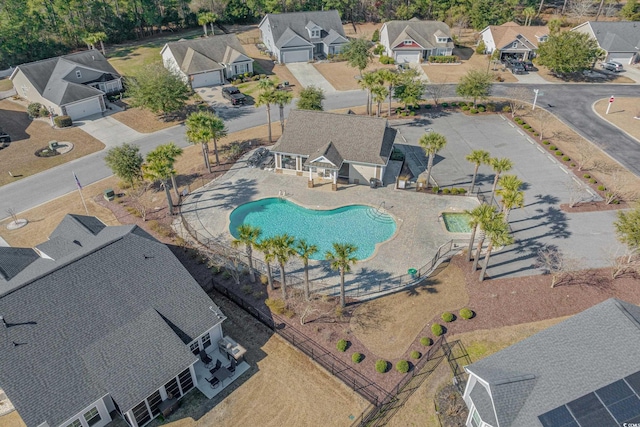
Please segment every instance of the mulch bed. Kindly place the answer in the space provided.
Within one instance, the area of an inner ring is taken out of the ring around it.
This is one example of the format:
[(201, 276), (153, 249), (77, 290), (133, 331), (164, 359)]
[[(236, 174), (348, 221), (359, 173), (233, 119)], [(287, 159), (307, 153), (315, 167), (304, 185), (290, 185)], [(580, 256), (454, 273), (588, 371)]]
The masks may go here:
[(625, 202), (607, 204), (603, 201), (599, 201), (597, 202), (583, 202), (571, 207), (567, 204), (561, 204), (560, 209), (565, 212), (570, 213), (592, 212), (596, 211), (615, 210), (626, 209), (631, 208), (629, 204)]
[(442, 427), (464, 427), (468, 414), (468, 410), (465, 403), (460, 394), (453, 384), (449, 384), (438, 390), (435, 398), (439, 417)]

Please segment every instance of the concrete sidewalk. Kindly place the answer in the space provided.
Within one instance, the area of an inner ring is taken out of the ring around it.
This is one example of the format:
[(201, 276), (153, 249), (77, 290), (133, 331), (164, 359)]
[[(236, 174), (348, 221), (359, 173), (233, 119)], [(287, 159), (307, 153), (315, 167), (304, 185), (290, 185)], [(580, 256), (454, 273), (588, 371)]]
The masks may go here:
[(298, 63), (290, 63), (285, 65), (303, 87), (314, 86), (323, 90), (325, 94), (337, 92), (336, 90), (312, 64), (304, 62)]

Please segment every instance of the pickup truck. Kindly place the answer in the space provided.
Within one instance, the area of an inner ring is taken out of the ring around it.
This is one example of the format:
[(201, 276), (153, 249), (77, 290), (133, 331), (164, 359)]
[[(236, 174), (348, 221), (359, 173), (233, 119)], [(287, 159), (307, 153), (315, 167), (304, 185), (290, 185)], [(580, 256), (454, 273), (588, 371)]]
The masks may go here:
[(237, 87), (233, 86), (222, 87), (222, 96), (230, 101), (232, 105), (237, 105), (244, 104), (246, 99), (245, 95), (241, 93)]

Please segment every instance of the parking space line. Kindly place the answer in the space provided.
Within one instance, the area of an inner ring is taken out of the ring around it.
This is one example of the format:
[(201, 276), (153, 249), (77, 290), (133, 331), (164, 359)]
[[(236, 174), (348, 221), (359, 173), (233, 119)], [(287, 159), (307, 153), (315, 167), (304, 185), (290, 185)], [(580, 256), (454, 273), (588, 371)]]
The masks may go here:
[(522, 131), (518, 130), (517, 131), (520, 135), (525, 136), (525, 135)]
[(540, 146), (536, 146), (537, 150), (541, 152), (542, 153), (544, 153), (544, 151)]
[(550, 160), (555, 164), (556, 164), (556, 160), (551, 157), (552, 156), (547, 156), (549, 160)]
[(581, 183), (575, 176), (571, 178), (576, 182), (576, 183), (581, 185)]
[(514, 124), (510, 122), (507, 123), (513, 128), (515, 128)]
[(569, 173), (565, 168), (560, 165), (558, 165), (561, 170), (566, 174), (570, 174)]
[(596, 194), (589, 188), (587, 188), (587, 190), (592, 196), (596, 196)]
[(506, 121), (506, 118), (501, 114), (498, 116), (504, 121)]

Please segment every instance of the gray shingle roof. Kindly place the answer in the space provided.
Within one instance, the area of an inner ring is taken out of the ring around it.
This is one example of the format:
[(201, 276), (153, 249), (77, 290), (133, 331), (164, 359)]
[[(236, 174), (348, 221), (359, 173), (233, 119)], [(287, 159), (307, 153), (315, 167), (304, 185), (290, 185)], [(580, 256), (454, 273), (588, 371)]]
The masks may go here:
[[(121, 77), (100, 52), (94, 49), (81, 52), (20, 65), (17, 67), (28, 79), (41, 96), (58, 105), (63, 105), (103, 94), (102, 91), (86, 85), (86, 83), (98, 80), (108, 80)], [(81, 78), (76, 77), (76, 70), (81, 71)]]
[[(281, 47), (292, 38), (292, 32), (311, 43), (320, 41), (324, 41), (329, 44), (335, 41), (338, 37), (342, 37), (346, 38), (338, 12), (335, 10), (323, 11), (299, 12), (277, 14), (267, 14), (263, 20), (268, 20), (276, 46)], [(310, 22), (322, 28), (320, 39), (311, 39), (308, 32), (307, 27)], [(287, 29), (292, 30), (287, 33)], [(333, 30), (333, 35), (330, 31)]]
[(376, 165), (386, 165), (388, 161), (397, 133), (395, 129), (387, 127), (387, 119), (346, 114), (329, 113), (320, 111), (292, 110), (287, 120), (284, 133), (271, 150), (275, 152), (308, 156), (318, 155), (318, 150), (327, 150), (327, 145), (330, 141), (344, 161), (364, 163)]
[(221, 321), (209, 308), (213, 303), (167, 247), (132, 226), (106, 227), (94, 235), (77, 221), (67, 218), (53, 234), (70, 242), (77, 240), (82, 244), (77, 250), (56, 260), (39, 258), (14, 278), (20, 284), (0, 297), (0, 313), (10, 326), (0, 336), (0, 383), (28, 427), (36, 426), (44, 422), (55, 427), (105, 394), (111, 394), (124, 412), (142, 400), (194, 361), (194, 357), (172, 328), (177, 328), (192, 340)]
[[(540, 426), (537, 416), (640, 370), (640, 315), (640, 307), (612, 298), (590, 308), (566, 320), (467, 367), (467, 370), (490, 384), (499, 423), (501, 427), (517, 426), (521, 427)], [(500, 389), (507, 384), (511, 384), (508, 388)]]
[(484, 386), (478, 382), (477, 382), (470, 393), (470, 397), (480, 416), (483, 421), (493, 426), (497, 426), (497, 423), (491, 398), (488, 392)]
[(221, 35), (189, 40), (183, 40), (167, 43), (163, 49), (169, 49), (183, 72), (187, 74), (192, 74), (224, 68), (224, 64), (229, 64), (238, 58), (243, 55), (249, 58), (237, 37), (235, 34)]
[(636, 52), (640, 50), (640, 23), (624, 21), (619, 22), (590, 21), (589, 23), (601, 48), (609, 52)]
[[(436, 47), (448, 47), (453, 48), (454, 44), (451, 38), (449, 26), (443, 22), (437, 21), (422, 21), (413, 19), (408, 21), (390, 21), (385, 23), (391, 48), (393, 48), (404, 41), (408, 37), (419, 43), (423, 48), (428, 49)], [(438, 43), (436, 37), (436, 33), (445, 35), (449, 38), (447, 43)]]

